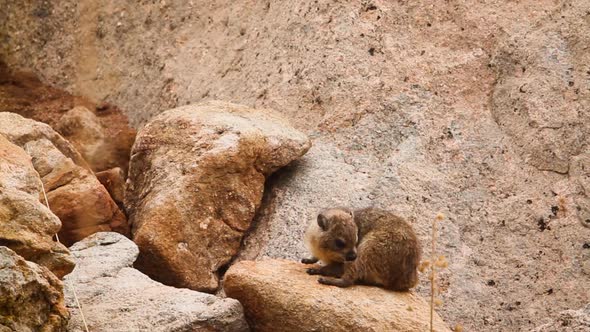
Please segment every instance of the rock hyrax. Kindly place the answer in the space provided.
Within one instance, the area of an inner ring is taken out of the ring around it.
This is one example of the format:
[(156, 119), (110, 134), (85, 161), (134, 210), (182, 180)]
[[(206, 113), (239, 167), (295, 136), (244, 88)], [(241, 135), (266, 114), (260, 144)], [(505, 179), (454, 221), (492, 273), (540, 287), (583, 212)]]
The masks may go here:
[(374, 208), (368, 208), (354, 211), (344, 208), (334, 208), (321, 211), (315, 221), (311, 223), (306, 234), (305, 242), (314, 257), (301, 260), (306, 264), (312, 264), (320, 260), (326, 265), (319, 268), (308, 268), (307, 273), (314, 275), (322, 275), (318, 281), (323, 284), (347, 287), (353, 284), (362, 284), (379, 286), (388, 289), (402, 291), (408, 290), (416, 285), (418, 281), (417, 269), (420, 261), (421, 249), (417, 236), (410, 225), (401, 218), (389, 212)]

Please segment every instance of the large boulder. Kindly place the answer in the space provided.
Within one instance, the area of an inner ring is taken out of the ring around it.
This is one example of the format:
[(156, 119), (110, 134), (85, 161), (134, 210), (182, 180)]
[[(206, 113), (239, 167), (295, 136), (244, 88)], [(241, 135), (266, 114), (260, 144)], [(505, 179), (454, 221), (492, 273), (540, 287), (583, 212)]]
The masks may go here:
[(126, 197), (126, 204), (133, 230), (133, 238), (140, 248), (140, 255), (136, 265), (141, 270), (156, 279), (170, 285), (211, 292), (218, 288), (218, 272), (237, 254), (243, 234), (249, 227), (261, 202), (266, 176), (304, 154), (310, 147), (310, 140), (302, 133), (294, 129), (280, 116), (270, 110), (259, 110), (219, 101), (173, 109), (156, 117), (140, 131), (132, 151)]
[(106, 189), (96, 178), (87, 163), (71, 144), (46, 124), (25, 118), (13, 113), (0, 112), (0, 133), (13, 143), (24, 149), (32, 158), (33, 166), (42, 179), (51, 211), (58, 216), (62, 223), (62, 227), (58, 234), (60, 239), (64, 244), (69, 245), (95, 232), (114, 230), (123, 234), (129, 234), (129, 228), (124, 215), (112, 199)]
[(219, 298), (213, 295), (165, 286), (155, 281), (131, 267), (139, 252), (136, 244), (117, 233), (100, 232), (93, 235), (77, 243), (70, 248), (77, 262), (76, 270), (65, 278), (66, 301), (72, 315), (67, 331), (83, 331), (83, 322), (74, 297), (74, 290), (82, 306), (88, 326), (91, 331), (208, 331), (247, 331), (248, 327), (243, 314), (241, 305), (236, 300)]
[(62, 277), (73, 270), (74, 264), (70, 258), (68, 250), (61, 243), (53, 241), (53, 236), (58, 232), (61, 226), (61, 222), (46, 206), (41, 203), (42, 195), (42, 184), (38, 174), (33, 167), (30, 156), (17, 146), (13, 144), (0, 134), (0, 245), (7, 246), (26, 259), (46, 267), (57, 276)]
[(120, 167), (126, 172), (131, 147), (135, 136), (135, 130), (129, 126), (126, 116), (118, 109), (107, 104), (96, 105), (85, 98), (74, 96), (65, 91), (42, 82), (30, 73), (11, 71), (0, 60), (0, 112), (12, 112), (48, 124), (57, 131), (77, 149), (95, 172), (102, 171), (115, 167)]
[(46, 268), (25, 260), (7, 247), (0, 246), (0, 331), (10, 331), (29, 332), (40, 331), (44, 332), (65, 331), (69, 318), (69, 314), (64, 303), (64, 298), (62, 290), (62, 283)]
[[(306, 266), (298, 263), (284, 260), (265, 260), (261, 261), (243, 261), (231, 266), (225, 275), (224, 289), (228, 297), (237, 299), (242, 303), (247, 317), (253, 329), (257, 331), (276, 331), (279, 326), (282, 331), (429, 331), (430, 308), (427, 302), (414, 292), (394, 292), (375, 287), (361, 286), (353, 286), (346, 289), (332, 286), (321, 285), (317, 281), (318, 277), (309, 275), (305, 272)], [(433, 326), (435, 331), (450, 331), (436, 313)]]

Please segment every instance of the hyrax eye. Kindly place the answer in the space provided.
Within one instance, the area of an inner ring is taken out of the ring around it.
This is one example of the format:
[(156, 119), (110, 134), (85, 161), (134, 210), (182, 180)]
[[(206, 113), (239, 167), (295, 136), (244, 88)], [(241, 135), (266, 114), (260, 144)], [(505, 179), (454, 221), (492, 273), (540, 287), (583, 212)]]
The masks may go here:
[(335, 242), (335, 246), (340, 249), (344, 248), (346, 245), (344, 241), (340, 239), (336, 239)]

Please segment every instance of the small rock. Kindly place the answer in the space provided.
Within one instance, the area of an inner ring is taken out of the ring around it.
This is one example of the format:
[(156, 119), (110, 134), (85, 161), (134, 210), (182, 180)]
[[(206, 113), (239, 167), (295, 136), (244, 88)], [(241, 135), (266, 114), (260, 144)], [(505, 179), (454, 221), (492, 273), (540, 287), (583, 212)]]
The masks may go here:
[(99, 165), (96, 169), (104, 169), (106, 165), (100, 165), (104, 161), (104, 154), (111, 155), (110, 137), (105, 137), (105, 131), (96, 115), (85, 107), (81, 106), (77, 106), (67, 112), (63, 115), (55, 126), (55, 130), (68, 139), (81, 154), (90, 165)]

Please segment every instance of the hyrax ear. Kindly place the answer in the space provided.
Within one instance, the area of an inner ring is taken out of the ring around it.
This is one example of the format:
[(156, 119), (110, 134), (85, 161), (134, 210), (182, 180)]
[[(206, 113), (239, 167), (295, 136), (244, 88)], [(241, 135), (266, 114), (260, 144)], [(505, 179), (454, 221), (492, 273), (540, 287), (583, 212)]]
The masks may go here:
[(328, 227), (328, 218), (321, 213), (320, 213), (317, 218), (317, 222), (319, 227), (324, 231), (326, 231)]

